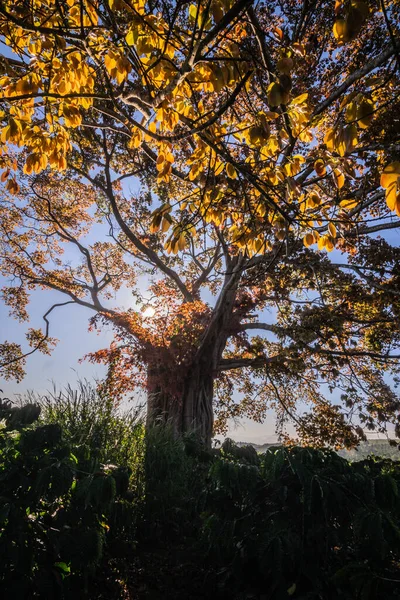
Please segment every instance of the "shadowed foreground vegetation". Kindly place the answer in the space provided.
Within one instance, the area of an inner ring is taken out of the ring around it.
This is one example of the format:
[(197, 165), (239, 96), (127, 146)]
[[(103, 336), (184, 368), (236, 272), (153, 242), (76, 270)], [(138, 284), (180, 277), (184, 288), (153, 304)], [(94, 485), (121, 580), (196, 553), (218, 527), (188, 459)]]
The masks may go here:
[(272, 448), (259, 456), (252, 447), (238, 447), (229, 440), (211, 451), (204, 451), (191, 436), (176, 442), (167, 429), (154, 429), (145, 434), (139, 413), (118, 413), (110, 399), (85, 385), (76, 393), (70, 389), (54, 399), (34, 398), (20, 408), (1, 402), (0, 463), (0, 587), (4, 598), (175, 599), (226, 598), (278, 600), (291, 597), (297, 599), (394, 599), (400, 597), (400, 464), (371, 457), (352, 465), (332, 451), (307, 448)]

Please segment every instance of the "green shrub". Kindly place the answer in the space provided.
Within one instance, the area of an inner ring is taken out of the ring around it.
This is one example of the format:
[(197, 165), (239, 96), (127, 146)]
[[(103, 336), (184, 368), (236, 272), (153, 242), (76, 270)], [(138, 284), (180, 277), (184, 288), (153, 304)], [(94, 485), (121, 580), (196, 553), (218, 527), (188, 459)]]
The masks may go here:
[(206, 489), (205, 481), (208, 470), (208, 462), (212, 457), (198, 446), (196, 438), (191, 436), (179, 439), (174, 436), (172, 430), (164, 426), (154, 426), (147, 431), (145, 439), (145, 455), (144, 460), (145, 484), (145, 494), (144, 511), (142, 527), (149, 540), (149, 532), (157, 539), (171, 539), (171, 535), (176, 539), (182, 539), (198, 533), (200, 522), (200, 515), (205, 497)]
[(378, 598), (393, 599), (399, 597), (400, 563), (400, 466), (390, 461), (381, 462), (370, 459), (361, 463), (350, 464), (332, 451), (306, 448), (285, 448), (273, 449), (258, 457), (258, 465), (253, 464), (255, 459), (240, 458), (240, 452), (225, 445), (225, 449), (211, 467), (206, 510), (203, 515), (203, 542), (210, 560), (221, 567), (227, 584), (258, 590), (268, 589), (268, 599), (277, 600), (295, 594), (295, 598), (335, 598), (374, 600)]
[(28, 598), (65, 598), (82, 597), (88, 589), (89, 582), (101, 560), (106, 536), (116, 512), (125, 502), (131, 472), (128, 466), (105, 465), (99, 462), (99, 452), (92, 450), (90, 437), (85, 439), (86, 444), (76, 445), (67, 437), (59, 423), (32, 424), (32, 415), (38, 418), (40, 410), (37, 406), (11, 407), (10, 403), (2, 401), (0, 405), (0, 418), (2, 425), (0, 437), (0, 588), (4, 597)]
[[(0, 587), (5, 597), (28, 598), (122, 598), (122, 588), (133, 588), (133, 597), (138, 597), (135, 576), (154, 580), (153, 563), (160, 567), (159, 579), (163, 598), (191, 598), (191, 573), (197, 571), (204, 580), (204, 596), (197, 594), (202, 581), (197, 582), (196, 598), (252, 598), (313, 600), (394, 600), (400, 596), (400, 462), (371, 458), (352, 464), (331, 451), (306, 448), (272, 448), (260, 456), (250, 447), (240, 448), (227, 439), (218, 450), (206, 451), (192, 435), (177, 440), (168, 428), (154, 427), (145, 434), (141, 420), (133, 413), (119, 413), (107, 397), (86, 384), (75, 393), (69, 388), (61, 394), (31, 399), (28, 405), (17, 408), (0, 401)], [(181, 592), (175, 590), (174, 572), (179, 574)], [(103, 582), (116, 584), (103, 591)]]

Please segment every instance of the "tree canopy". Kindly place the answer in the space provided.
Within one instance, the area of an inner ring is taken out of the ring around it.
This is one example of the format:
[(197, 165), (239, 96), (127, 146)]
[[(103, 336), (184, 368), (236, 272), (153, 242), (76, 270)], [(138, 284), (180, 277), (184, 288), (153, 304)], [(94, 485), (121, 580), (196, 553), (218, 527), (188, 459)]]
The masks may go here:
[[(149, 414), (168, 416), (180, 432), (195, 427), (208, 438), (216, 412), (215, 430), (223, 430), (229, 417), (249, 416), (260, 421), (269, 406), (277, 409), (279, 430), (284, 438), (285, 424), (291, 420), (303, 442), (352, 445), (365, 435), (363, 427), (385, 431), (389, 421), (398, 426), (399, 399), (393, 389), (399, 369), (399, 310), (400, 250), (389, 240), (400, 226), (399, 97), (400, 50), (396, 40), (400, 9), (398, 2), (292, 0), (257, 3), (247, 0), (202, 1), (198, 3), (82, 0), (0, 2), (1, 68), (1, 146), (0, 253), (1, 273), (9, 280), (2, 297), (18, 320), (28, 320), (27, 306), (31, 289), (55, 289), (67, 297), (46, 312), (44, 330), (30, 329), (27, 334), (28, 350), (10, 341), (0, 342), (2, 374), (21, 378), (28, 352), (51, 350), (49, 314), (63, 304), (72, 302), (94, 309), (93, 328), (106, 321), (114, 324), (116, 337), (111, 347), (90, 357), (109, 362), (108, 384), (118, 396), (142, 383), (150, 394)], [(123, 286), (131, 289), (138, 305), (126, 311), (112, 304), (113, 294)], [(141, 274), (151, 283), (144, 295), (137, 280)], [(66, 260), (66, 247), (74, 248), (80, 260)], [(141, 188), (133, 194), (128, 188), (135, 177)], [(143, 317), (150, 294), (153, 315)], [(97, 238), (100, 224), (107, 233)]]

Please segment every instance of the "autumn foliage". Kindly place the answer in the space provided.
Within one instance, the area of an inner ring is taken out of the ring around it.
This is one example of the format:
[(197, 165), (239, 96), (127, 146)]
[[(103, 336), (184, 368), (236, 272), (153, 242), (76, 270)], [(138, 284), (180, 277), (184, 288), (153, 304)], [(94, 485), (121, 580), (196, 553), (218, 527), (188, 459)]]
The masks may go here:
[[(58, 289), (69, 301), (91, 308), (96, 314), (91, 326), (112, 321), (117, 336), (112, 347), (91, 358), (110, 363), (108, 383), (119, 395), (142, 383), (150, 393), (150, 414), (167, 416), (179, 431), (196, 428), (209, 439), (216, 413), (215, 428), (224, 429), (228, 417), (247, 415), (260, 420), (271, 405), (278, 412), (278, 429), (284, 438), (286, 422), (293, 422), (303, 442), (351, 445), (364, 436), (363, 427), (385, 431), (388, 421), (397, 424), (399, 401), (384, 373), (397, 377), (399, 362), (399, 250), (391, 244), (391, 234), (400, 226), (399, 89), (398, 1), (299, 1), (254, 3), (250, 0), (171, 3), (128, 0), (0, 2), (0, 36), (6, 47), (0, 63), (2, 197), (0, 201), (1, 273), (11, 281), (2, 294), (15, 316), (24, 321), (31, 289)], [(37, 349), (48, 353), (52, 344), (48, 317), (55, 305), (45, 315), (46, 328), (29, 330), (28, 351), (7, 340), (0, 345), (4, 375), (21, 377), (27, 354)], [(110, 302), (121, 287), (133, 289), (135, 309), (121, 309)], [(80, 258), (71, 264), (62, 257), (67, 247), (73, 247)], [(146, 295), (138, 281), (139, 274), (151, 281)], [(145, 319), (142, 312), (150, 302), (155, 314)], [(141, 183), (138, 192), (129, 192), (134, 178)]]

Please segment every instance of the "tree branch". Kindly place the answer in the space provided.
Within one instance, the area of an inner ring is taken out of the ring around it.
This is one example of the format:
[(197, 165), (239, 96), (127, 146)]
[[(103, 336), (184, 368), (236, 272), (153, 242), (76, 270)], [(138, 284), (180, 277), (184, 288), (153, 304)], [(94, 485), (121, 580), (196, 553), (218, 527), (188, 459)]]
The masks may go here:
[(238, 17), (243, 10), (245, 10), (248, 5), (252, 3), (253, 0), (238, 0), (225, 14), (215, 26), (214, 28), (210, 30), (200, 43), (195, 56), (195, 61), (200, 60), (202, 51), (216, 38), (218, 34), (222, 31)]
[(263, 61), (265, 67), (270, 74), (274, 73), (274, 68), (272, 60), (269, 53), (268, 48), (265, 42), (264, 30), (263, 31), (252, 6), (247, 9), (247, 14), (249, 18), (253, 31), (258, 43)]
[[(214, 268), (218, 261), (222, 256), (220, 252), (221, 245), (218, 243), (215, 249), (214, 255), (207, 266), (207, 267), (203, 268), (202, 272), (192, 286), (192, 293), (194, 294), (198, 292), (202, 285), (206, 282), (208, 277)], [(192, 258), (196, 261), (195, 257)]]
[(221, 359), (218, 364), (217, 369), (220, 372), (230, 370), (246, 368), (250, 367), (253, 368), (260, 368), (266, 366), (272, 360), (265, 357), (247, 358), (241, 358), (237, 358)]
[(394, 51), (393, 47), (389, 47), (374, 59), (359, 69), (350, 74), (346, 79), (337, 89), (314, 110), (313, 116), (316, 116), (320, 114), (331, 104), (336, 100), (341, 97), (344, 92), (356, 81), (369, 73), (386, 62), (390, 57), (394, 55)]
[(122, 231), (137, 249), (145, 255), (150, 260), (153, 265), (157, 267), (175, 283), (187, 302), (191, 302), (193, 299), (192, 295), (182, 281), (177, 273), (163, 262), (155, 251), (145, 245), (134, 233), (127, 224), (120, 212), (117, 203), (113, 190), (110, 172), (110, 157), (107, 150), (105, 138), (103, 132), (103, 147), (106, 158), (105, 172), (106, 178), (106, 187), (104, 190), (109, 200), (115, 218)]
[(52, 306), (42, 317), (46, 324), (45, 332), (43, 337), (38, 343), (32, 350), (4, 363), (0, 363), (0, 368), (3, 368), (12, 364), (19, 361), (23, 360), (37, 351), (40, 350), (41, 346), (45, 343), (49, 336), (49, 330), (50, 324), (48, 318), (47, 318), (54, 309), (63, 306), (75, 303), (73, 299), (62, 303), (57, 303)]

